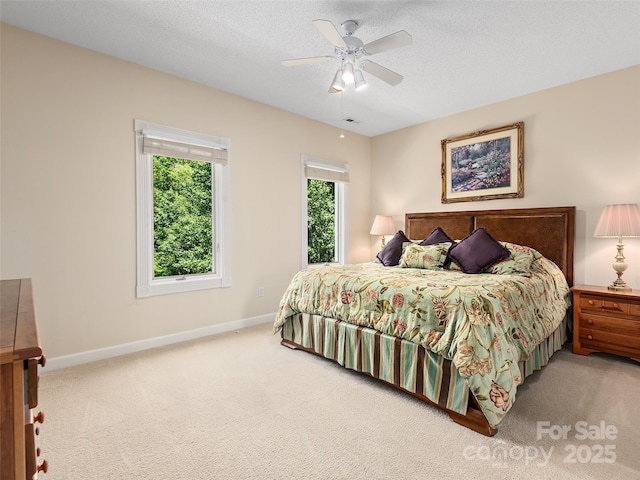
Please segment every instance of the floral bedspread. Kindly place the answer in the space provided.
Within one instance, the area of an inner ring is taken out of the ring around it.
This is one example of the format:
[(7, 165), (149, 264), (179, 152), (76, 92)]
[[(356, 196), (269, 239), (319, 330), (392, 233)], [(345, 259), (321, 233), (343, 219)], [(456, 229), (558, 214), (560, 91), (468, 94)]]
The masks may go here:
[(274, 325), (276, 333), (290, 316), (300, 312), (317, 314), (372, 328), (384, 333), (413, 341), (452, 361), (466, 380), (479, 405), (490, 424), (495, 427), (514, 403), (517, 387), (522, 381), (518, 364), (561, 323), (570, 304), (570, 292), (562, 271), (552, 262), (541, 256), (533, 262), (531, 276), (484, 274), (469, 275), (458, 271), (391, 267), (384, 267), (377, 263), (368, 263), (305, 269), (295, 275), (282, 298)]

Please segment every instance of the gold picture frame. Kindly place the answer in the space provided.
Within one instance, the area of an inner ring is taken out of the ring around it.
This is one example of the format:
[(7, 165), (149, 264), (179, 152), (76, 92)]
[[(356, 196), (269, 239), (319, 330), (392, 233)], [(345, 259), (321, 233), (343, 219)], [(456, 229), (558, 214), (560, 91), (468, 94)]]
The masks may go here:
[(511, 198), (522, 198), (524, 194), (524, 121), (508, 125), (453, 138), (441, 140), (442, 152), (442, 203), (446, 203)]

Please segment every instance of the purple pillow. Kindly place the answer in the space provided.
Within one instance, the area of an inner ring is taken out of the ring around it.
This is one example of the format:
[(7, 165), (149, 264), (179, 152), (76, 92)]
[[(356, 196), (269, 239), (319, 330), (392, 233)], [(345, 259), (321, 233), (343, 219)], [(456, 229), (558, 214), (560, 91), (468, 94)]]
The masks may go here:
[(436, 244), (441, 243), (454, 243), (452, 239), (447, 235), (441, 227), (436, 227), (427, 238), (422, 241), (419, 245), (422, 246), (427, 246)]
[(485, 269), (510, 256), (509, 250), (499, 242), (492, 237), (484, 228), (478, 228), (461, 241), (450, 248), (448, 255), (461, 269), (463, 272), (471, 274), (481, 273)]
[(391, 240), (388, 241), (383, 249), (377, 254), (376, 258), (385, 266), (398, 266), (402, 253), (402, 247), (404, 242), (411, 242), (406, 236), (403, 231), (398, 231)]

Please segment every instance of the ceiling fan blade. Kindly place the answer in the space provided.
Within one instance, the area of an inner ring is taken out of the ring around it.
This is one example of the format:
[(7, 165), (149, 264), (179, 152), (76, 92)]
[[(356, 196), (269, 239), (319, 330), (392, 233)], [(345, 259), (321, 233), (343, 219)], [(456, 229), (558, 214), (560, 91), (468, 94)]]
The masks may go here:
[(362, 63), (361, 68), (367, 72), (377, 77), (390, 85), (395, 86), (402, 82), (403, 76), (376, 63), (371, 61), (367, 61)]
[(327, 20), (318, 19), (311, 22), (333, 45), (339, 47), (346, 48), (347, 46), (345, 42), (340, 33), (333, 24), (333, 23)]
[(402, 30), (365, 44), (363, 48), (368, 55), (371, 55), (409, 45), (412, 43), (412, 36), (403, 30)]
[(283, 66), (309, 65), (323, 62), (335, 58), (331, 56), (318, 56), (316, 57), (311, 57), (285, 60), (281, 62)]

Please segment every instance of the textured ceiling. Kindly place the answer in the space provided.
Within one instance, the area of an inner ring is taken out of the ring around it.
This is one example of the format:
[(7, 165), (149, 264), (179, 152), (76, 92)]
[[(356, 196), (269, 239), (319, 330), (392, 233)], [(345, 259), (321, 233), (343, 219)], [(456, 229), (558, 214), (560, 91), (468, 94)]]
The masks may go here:
[[(347, 117), (357, 121), (345, 125), (345, 130), (373, 136), (521, 95), (634, 65), (640, 64), (640, 1), (277, 1), (4, 1), (0, 2), (0, 17), (3, 22), (178, 76), (339, 127)], [(366, 43), (403, 29), (413, 36), (413, 45), (369, 57), (376, 62), (405, 76), (404, 81), (394, 88), (365, 72), (369, 87), (363, 91), (345, 90), (342, 109), (339, 94), (328, 94), (328, 87), (339, 64), (337, 60), (308, 66), (284, 67), (280, 62), (285, 59), (333, 54), (333, 46), (310, 22), (315, 19), (331, 20), (338, 29), (343, 21), (354, 18), (361, 24), (355, 35)]]

